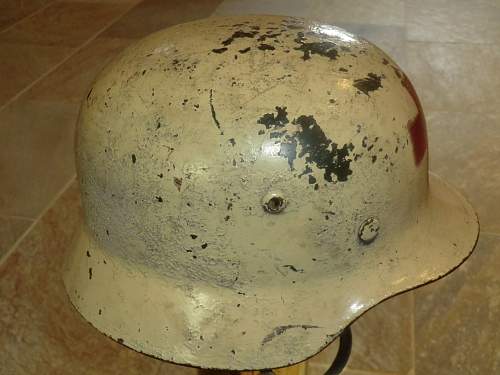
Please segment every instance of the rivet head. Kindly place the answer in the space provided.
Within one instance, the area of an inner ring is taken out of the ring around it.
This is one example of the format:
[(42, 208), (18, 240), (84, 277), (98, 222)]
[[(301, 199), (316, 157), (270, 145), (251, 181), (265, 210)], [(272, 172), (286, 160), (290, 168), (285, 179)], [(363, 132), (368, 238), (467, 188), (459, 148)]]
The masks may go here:
[(380, 224), (377, 218), (372, 217), (365, 220), (360, 226), (358, 232), (358, 236), (360, 240), (363, 244), (370, 244), (375, 240), (378, 235), (380, 228)]
[(283, 211), (287, 204), (286, 200), (281, 192), (270, 192), (263, 197), (262, 203), (264, 210), (270, 213), (275, 214), (279, 213)]

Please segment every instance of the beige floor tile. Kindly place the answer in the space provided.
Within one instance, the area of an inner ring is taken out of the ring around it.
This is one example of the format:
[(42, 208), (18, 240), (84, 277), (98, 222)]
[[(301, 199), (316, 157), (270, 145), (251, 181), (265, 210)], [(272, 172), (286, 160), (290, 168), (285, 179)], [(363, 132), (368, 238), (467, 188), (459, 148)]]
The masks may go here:
[(121, 15), (130, 6), (127, 2), (121, 3), (67, 2), (62, 1), (53, 3), (32, 17), (27, 18), (5, 32), (0, 34), (0, 40), (12, 42), (37, 44), (42, 45), (52, 45), (74, 47), (78, 46), (95, 34), (113, 20)]
[(443, 42), (499, 43), (500, 39), (500, 3), (495, 0), (476, 0), (472, 1), (464, 0), (406, 0), (406, 18), (408, 30), (408, 39), (414, 41)]
[(407, 53), (406, 64), (409, 75), (423, 103), (424, 111), (434, 110), (468, 112), (500, 112), (500, 97), (497, 93), (500, 89), (500, 75), (497, 70), (500, 65), (500, 44), (492, 45), (425, 43), (408, 42), (406, 48)]
[(128, 4), (133, 6), (134, 5), (142, 1), (143, 0), (64, 0), (62, 1), (68, 2), (87, 3), (115, 3)]
[(90, 86), (98, 73), (102, 67), (134, 40), (128, 39), (106, 38), (97, 38), (62, 64), (55, 70), (40, 81), (25, 94), (22, 98), (46, 100), (66, 100), (79, 102), (86, 96)]
[(298, 16), (302, 13), (306, 14), (310, 13), (311, 2), (305, 2), (301, 0), (256, 0), (252, 1), (236, 0), (223, 0), (214, 12), (213, 16), (239, 15), (246, 14), (270, 14), (283, 15)]
[[(202, 375), (200, 374), (208, 375), (225, 375), (222, 373), (223, 374), (213, 371), (203, 372), (195, 368), (184, 366), (177, 365), (170, 363), (162, 361), (158, 367), (158, 371), (153, 375)], [(238, 373), (234, 373), (231, 375), (238, 375)], [(224, 374), (229, 375), (231, 374)]]
[(61, 278), (61, 271), (64, 255), (70, 244), (71, 238), (79, 222), (79, 196), (77, 188), (73, 185), (44, 216), (22, 242), (16, 250), (0, 267), (0, 348), (1, 374), (21, 374), (25, 375), (54, 374), (59, 375), (68, 374), (77, 375), (154, 374), (158, 367), (159, 361), (140, 354), (121, 345), (101, 334), (83, 319), (71, 305), (66, 295)]
[(140, 38), (160, 29), (173, 25), (209, 16), (220, 2), (222, 0), (173, 0), (168, 2), (168, 6), (163, 0), (144, 0), (139, 4), (128, 12), (118, 21), (102, 34), (103, 36), (123, 38)]
[(77, 103), (59, 102), (42, 102), (16, 101), (0, 113), (0, 137), (2, 144), (0, 150), (0, 215), (9, 216), (20, 216), (30, 218), (36, 218), (70, 178), (74, 173), (73, 143), (74, 129), (78, 111)]
[(22, 218), (12, 217), (0, 217), (0, 262), (3, 257), (9, 250), (13, 246), (16, 241), (29, 227), (33, 222), (33, 220), (26, 219)]
[(67, 47), (45, 46), (31, 45), (33, 44), (8, 43), (0, 41), (0, 107), (7, 101), (43, 74), (49, 70), (66, 56), (71, 53), (72, 49)]
[(401, 0), (381, 0), (377, 1), (367, 0), (355, 0), (351, 1), (335, 0), (321, 0), (313, 1), (291, 0), (256, 0), (252, 1), (238, 0), (225, 0), (217, 9), (213, 14), (218, 15), (247, 14), (270, 14), (287, 15), (310, 18), (320, 21), (334, 23), (352, 23), (372, 25), (404, 25), (404, 2)]
[(473, 375), (500, 374), (500, 330), (497, 323), (500, 311), (500, 236), (482, 235), (476, 250), (464, 265), (447, 277), (423, 288), (416, 292), (416, 375), (440, 374), (445, 375), (468, 374)]
[(323, 20), (326, 15), (328, 15), (328, 21), (336, 23), (354, 23), (370, 25), (395, 25), (404, 26), (404, 0), (353, 0), (349, 1), (341, 0), (322, 0), (320, 1), (311, 1), (312, 14), (312, 18)]
[(469, 113), (429, 112), (426, 115), (428, 124), (430, 169), (443, 177), (464, 192), (478, 213), (482, 232), (486, 231), (500, 233), (500, 175), (499, 171), (500, 155), (500, 115), (493, 115)]
[(412, 305), (411, 291), (392, 298), (378, 305), (361, 317), (352, 325), (353, 345), (351, 357), (348, 363), (350, 369), (357, 370), (406, 374), (412, 367)]
[(25, 0), (21, 1), (17, 0), (2, 0), (0, 3), (0, 32), (8, 27), (9, 27), (23, 18), (30, 15), (34, 12), (38, 10), (42, 7), (54, 0)]

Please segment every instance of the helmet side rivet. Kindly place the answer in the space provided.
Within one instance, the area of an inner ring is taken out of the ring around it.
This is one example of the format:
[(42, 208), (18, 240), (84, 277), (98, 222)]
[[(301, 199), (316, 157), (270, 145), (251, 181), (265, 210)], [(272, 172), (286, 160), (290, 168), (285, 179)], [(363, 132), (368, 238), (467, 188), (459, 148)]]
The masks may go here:
[(380, 227), (380, 224), (377, 218), (372, 217), (365, 220), (360, 226), (358, 232), (358, 236), (360, 240), (363, 244), (369, 244), (375, 240), (378, 235)]
[(272, 192), (265, 195), (262, 201), (263, 208), (269, 213), (277, 214), (278, 213), (282, 212), (286, 206), (286, 201), (283, 196), (284, 195), (280, 192)]

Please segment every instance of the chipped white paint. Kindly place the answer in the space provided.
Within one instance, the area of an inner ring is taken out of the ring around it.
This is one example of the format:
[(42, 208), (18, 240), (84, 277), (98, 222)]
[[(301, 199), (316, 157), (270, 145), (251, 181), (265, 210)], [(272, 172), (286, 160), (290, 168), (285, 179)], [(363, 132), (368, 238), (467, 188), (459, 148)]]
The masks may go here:
[[(341, 330), (370, 307), (395, 294), (443, 276), (469, 256), (478, 235), (478, 223), (472, 208), (455, 190), (435, 176), (428, 175), (425, 122), (410, 83), (395, 63), (378, 48), (337, 28), (293, 18), (254, 16), (210, 19), (180, 25), (155, 33), (130, 47), (103, 70), (82, 106), (77, 134), (77, 164), (86, 224), (81, 228), (67, 263), (64, 280), (70, 299), (83, 316), (104, 333), (134, 349), (177, 363), (220, 369), (262, 369), (289, 365), (312, 356), (333, 340)], [(263, 208), (263, 198), (277, 192), (286, 200), (286, 208), (274, 215)], [(370, 244), (358, 239), (359, 227), (369, 218), (375, 218), (379, 227)]]

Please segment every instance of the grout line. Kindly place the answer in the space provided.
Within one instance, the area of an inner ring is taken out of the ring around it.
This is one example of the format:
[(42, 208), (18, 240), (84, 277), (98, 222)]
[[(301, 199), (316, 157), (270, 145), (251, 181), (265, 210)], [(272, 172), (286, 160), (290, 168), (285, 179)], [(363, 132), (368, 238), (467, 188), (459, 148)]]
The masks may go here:
[(30, 13), (23, 17), (4, 29), (0, 31), (0, 35), (5, 32), (13, 28), (23, 21), (32, 17), (40, 13), (47, 8), (56, 2), (58, 0), (53, 0), (42, 6)]
[(44, 73), (22, 89), (15, 95), (8, 100), (2, 105), (0, 107), (0, 113), (9, 105), (11, 104), (39, 82), (56, 70), (66, 62), (86, 47), (98, 37), (102, 33), (122, 17), (133, 8), (139, 4), (139, 3), (132, 3), (129, 7), (125, 8), (123, 12), (118, 15), (105, 25), (88, 39), (78, 47), (74, 48), (72, 52), (71, 52), (58, 63)]
[(19, 236), (12, 246), (8, 249), (0, 259), (0, 267), (9, 257), (15, 250), (18, 246), (32, 231), (34, 227), (38, 224), (41, 219), (52, 207), (56, 202), (65, 192), (76, 179), (76, 174), (73, 174), (71, 178), (65, 183), (63, 187), (54, 197), (49, 203), (41, 212), (33, 221), (30, 225), (23, 233), (21, 236)]
[(19, 215), (12, 215), (4, 214), (0, 214), (0, 218), (5, 219), (14, 219), (21, 220), (32, 221), (36, 219), (36, 218)]

